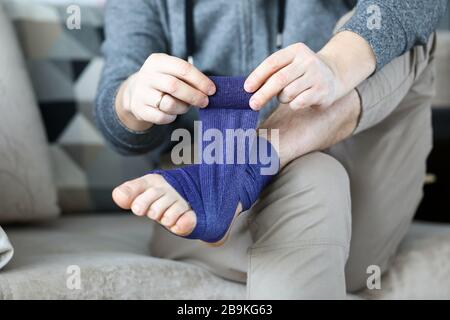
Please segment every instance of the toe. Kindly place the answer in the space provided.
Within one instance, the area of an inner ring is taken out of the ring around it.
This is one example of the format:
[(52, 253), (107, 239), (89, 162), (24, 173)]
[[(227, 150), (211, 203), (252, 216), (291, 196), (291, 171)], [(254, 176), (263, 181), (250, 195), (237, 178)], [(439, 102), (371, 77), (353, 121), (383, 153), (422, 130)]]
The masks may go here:
[(165, 193), (162, 197), (155, 201), (151, 204), (149, 209), (148, 216), (152, 219), (160, 221), (161, 224), (167, 227), (169, 226), (167, 219), (164, 219), (164, 214), (167, 209), (175, 203), (177, 199), (173, 196), (169, 194)]
[(132, 204), (135, 199), (147, 189), (147, 183), (145, 177), (142, 177), (137, 179), (129, 181), (117, 187), (113, 191), (112, 196), (115, 203), (120, 207), (127, 210), (130, 209)]
[(165, 226), (168, 227), (172, 227), (177, 221), (182, 214), (186, 212), (190, 209), (189, 205), (184, 201), (179, 200), (172, 204), (164, 213), (161, 219), (161, 223)]
[(194, 230), (196, 223), (196, 216), (194, 212), (195, 211), (190, 210), (181, 215), (180, 217), (177, 221), (176, 223), (170, 230), (174, 233), (178, 235), (185, 236), (190, 234)]
[(131, 209), (133, 213), (139, 216), (141, 216), (146, 215), (148, 211), (150, 206), (156, 201), (163, 196), (164, 196), (162, 189), (150, 187), (144, 192), (137, 197), (136, 198), (133, 202), (131, 206)]

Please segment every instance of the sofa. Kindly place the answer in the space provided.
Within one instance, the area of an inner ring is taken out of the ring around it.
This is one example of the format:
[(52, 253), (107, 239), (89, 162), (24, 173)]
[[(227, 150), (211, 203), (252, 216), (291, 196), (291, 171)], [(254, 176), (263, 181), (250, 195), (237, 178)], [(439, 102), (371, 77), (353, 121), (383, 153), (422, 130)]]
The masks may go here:
[[(152, 257), (149, 244), (155, 223), (119, 210), (112, 202), (110, 194), (113, 186), (164, 163), (164, 158), (148, 155), (126, 157), (116, 154), (103, 139), (96, 128), (92, 116), (92, 106), (102, 65), (100, 46), (102, 39), (102, 6), (82, 7), (82, 29), (68, 30), (64, 24), (71, 13), (66, 6), (36, 2), (6, 0), (0, 3), (0, 42), (5, 49), (0, 54), (0, 110), (7, 113), (14, 105), (13, 118), (0, 120), (0, 128), (10, 124), (14, 134), (0, 129), (0, 251), (0, 299), (245, 299), (245, 285), (220, 278), (211, 271), (190, 263)], [(450, 224), (415, 221), (401, 245), (389, 271), (382, 277), (381, 288), (369, 289), (349, 295), (349, 299), (450, 299)], [(442, 31), (438, 37), (437, 62), (437, 94), (434, 105), (438, 108), (450, 106), (448, 86), (450, 73), (450, 33)]]

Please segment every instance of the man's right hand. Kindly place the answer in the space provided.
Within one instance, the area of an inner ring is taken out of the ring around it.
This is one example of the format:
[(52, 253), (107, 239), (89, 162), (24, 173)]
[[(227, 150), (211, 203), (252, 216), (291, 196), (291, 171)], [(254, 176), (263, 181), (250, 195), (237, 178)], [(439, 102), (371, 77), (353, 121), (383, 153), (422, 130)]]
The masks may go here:
[(167, 124), (173, 122), (178, 115), (186, 113), (190, 105), (204, 108), (209, 104), (208, 96), (214, 94), (216, 90), (214, 83), (206, 76), (196, 68), (185, 60), (162, 53), (157, 53), (149, 56), (140, 70), (128, 78), (120, 88), (116, 100), (116, 111), (122, 123), (130, 129), (140, 131), (150, 128), (154, 124)]

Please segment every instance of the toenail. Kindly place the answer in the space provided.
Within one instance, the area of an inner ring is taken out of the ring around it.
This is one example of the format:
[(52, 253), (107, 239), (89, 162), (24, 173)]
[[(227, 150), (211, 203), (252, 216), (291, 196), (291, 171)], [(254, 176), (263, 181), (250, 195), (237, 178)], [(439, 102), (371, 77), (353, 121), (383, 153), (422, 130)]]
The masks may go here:
[(132, 209), (133, 212), (137, 214), (140, 214), (141, 212), (141, 207), (137, 204), (133, 204)]
[(169, 223), (169, 219), (167, 217), (163, 217), (161, 220), (161, 222), (163, 225), (167, 225)]
[(121, 186), (123, 187), (119, 187), (118, 190), (121, 193), (125, 196), (128, 197), (131, 195), (131, 190), (130, 188), (126, 186)]
[(157, 216), (156, 212), (154, 212), (154, 211), (150, 209), (148, 213), (148, 217), (154, 220), (158, 217)]

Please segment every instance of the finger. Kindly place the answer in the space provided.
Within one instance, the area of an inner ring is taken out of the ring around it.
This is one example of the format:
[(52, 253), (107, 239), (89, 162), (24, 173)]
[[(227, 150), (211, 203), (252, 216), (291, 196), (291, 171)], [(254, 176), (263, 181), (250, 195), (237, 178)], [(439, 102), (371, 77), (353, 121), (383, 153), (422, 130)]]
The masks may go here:
[(208, 98), (205, 94), (173, 76), (165, 74), (159, 74), (155, 77), (149, 77), (150, 85), (154, 88), (160, 91), (168, 94), (190, 105), (201, 107), (206, 107), (209, 102)]
[(146, 215), (148, 211), (150, 206), (156, 201), (164, 195), (163, 191), (161, 189), (157, 188), (149, 187), (146, 191), (139, 195), (133, 202), (131, 208), (132, 212), (137, 215), (140, 216)]
[(160, 110), (167, 114), (174, 115), (178, 115), (186, 113), (189, 109), (188, 105), (185, 103), (171, 96), (166, 94), (161, 100), (159, 107)]
[[(153, 202), (150, 206), (148, 215), (153, 219), (157, 221), (158, 221), (162, 218), (164, 213), (171, 205), (175, 203), (176, 199), (175, 197), (171, 197), (166, 194), (157, 200)], [(164, 220), (164, 224), (161, 220), (161, 224), (165, 225), (166, 222)]]
[(296, 110), (313, 106), (317, 103), (318, 100), (316, 96), (317, 95), (315, 91), (311, 88), (303, 92), (294, 99), (289, 105), (293, 110)]
[(288, 65), (277, 72), (270, 77), (263, 85), (252, 97), (250, 101), (250, 107), (255, 110), (259, 110), (274, 97), (278, 95), (282, 90), (290, 84), (296, 79), (302, 76), (304, 70), (301, 64), (295, 62)]
[(155, 108), (149, 105), (141, 105), (136, 107), (132, 107), (133, 113), (135, 117), (139, 120), (162, 125), (163, 124), (168, 124), (172, 122), (176, 119), (176, 115), (167, 114), (162, 111)]
[(144, 104), (153, 107), (157, 109), (158, 109), (158, 105), (160, 105), (162, 101), (162, 99), (166, 94), (162, 92), (151, 87), (147, 88), (146, 86), (145, 88), (141, 89), (138, 95), (134, 97), (135, 99), (131, 101), (132, 107), (133, 105)]
[(304, 91), (312, 87), (313, 83), (313, 79), (309, 73), (307, 73), (292, 82), (281, 91), (278, 96), (278, 99), (280, 103), (287, 104), (291, 102), (299, 95)]
[(247, 78), (244, 85), (244, 89), (248, 92), (254, 92), (259, 89), (268, 78), (272, 75), (279, 70), (292, 62), (295, 57), (295, 52), (292, 48), (292, 45), (276, 52), (264, 60)]
[(151, 60), (153, 58), (154, 62), (153, 66), (153, 70), (159, 72), (174, 76), (183, 81), (207, 95), (211, 95), (215, 93), (216, 89), (214, 83), (205, 75), (194, 66), (186, 61), (177, 57), (172, 56), (165, 54), (155, 54), (150, 57)]

